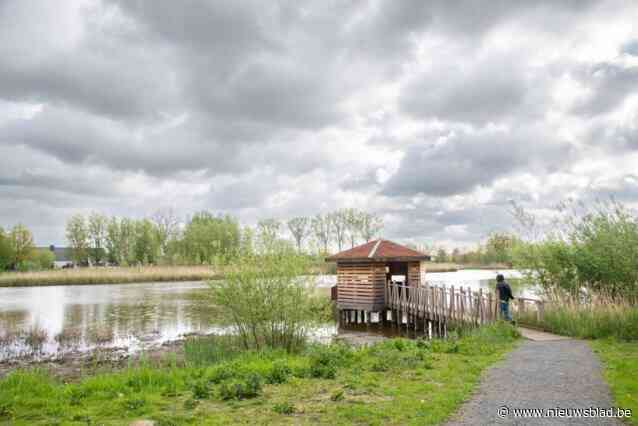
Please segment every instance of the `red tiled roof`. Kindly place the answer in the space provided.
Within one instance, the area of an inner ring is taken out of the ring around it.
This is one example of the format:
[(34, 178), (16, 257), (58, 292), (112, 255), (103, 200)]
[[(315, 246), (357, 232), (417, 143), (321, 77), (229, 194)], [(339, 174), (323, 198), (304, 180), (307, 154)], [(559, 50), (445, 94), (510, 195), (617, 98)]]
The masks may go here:
[(429, 260), (430, 256), (409, 248), (387, 240), (375, 240), (338, 253), (327, 258), (326, 261), (351, 260), (416, 260)]

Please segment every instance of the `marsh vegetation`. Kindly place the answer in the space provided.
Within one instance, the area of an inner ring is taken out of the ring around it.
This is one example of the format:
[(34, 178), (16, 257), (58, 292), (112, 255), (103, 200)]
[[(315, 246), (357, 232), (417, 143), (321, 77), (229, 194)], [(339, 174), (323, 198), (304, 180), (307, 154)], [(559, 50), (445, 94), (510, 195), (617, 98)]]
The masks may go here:
[(118, 372), (86, 376), (71, 383), (65, 383), (40, 370), (15, 371), (0, 381), (0, 419), (14, 424), (113, 423), (138, 419), (151, 419), (166, 425), (199, 424), (252, 424), (255, 418), (274, 424), (297, 422), (390, 424), (436, 424), (447, 418), (469, 394), (484, 368), (496, 360), (514, 344), (517, 335), (514, 329), (504, 324), (497, 324), (445, 341), (390, 340), (368, 347), (355, 348), (343, 345), (306, 345), (293, 351), (268, 348), (245, 350), (243, 341), (228, 337), (192, 338), (185, 344), (183, 361), (171, 356), (155, 362), (141, 361)]

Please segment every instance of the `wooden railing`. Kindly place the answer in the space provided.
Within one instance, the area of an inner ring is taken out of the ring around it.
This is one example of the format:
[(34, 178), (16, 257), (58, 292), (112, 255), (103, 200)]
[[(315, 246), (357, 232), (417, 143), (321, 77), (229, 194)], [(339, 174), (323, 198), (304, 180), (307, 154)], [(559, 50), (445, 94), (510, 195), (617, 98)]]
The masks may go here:
[(423, 285), (419, 287), (413, 287), (391, 283), (386, 285), (385, 299), (387, 308), (393, 310), (393, 317), (402, 318), (406, 315), (409, 323), (421, 320), (447, 324), (452, 323), (472, 325), (478, 325), (490, 323), (497, 319), (498, 312), (494, 295), (481, 289), (473, 292), (470, 288)]
[(524, 323), (529, 320), (531, 315), (535, 319), (537, 323), (541, 323), (543, 319), (545, 302), (537, 299), (523, 298), (519, 297), (510, 303), (510, 308), (512, 311), (512, 315), (514, 319), (522, 323)]

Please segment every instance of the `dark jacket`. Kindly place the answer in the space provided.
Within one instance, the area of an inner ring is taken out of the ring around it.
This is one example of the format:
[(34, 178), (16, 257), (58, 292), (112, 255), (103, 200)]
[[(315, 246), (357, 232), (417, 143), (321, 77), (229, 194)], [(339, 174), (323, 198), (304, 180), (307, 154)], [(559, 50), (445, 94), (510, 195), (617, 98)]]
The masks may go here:
[(505, 281), (501, 281), (503, 282), (498, 282), (496, 286), (496, 289), (498, 293), (499, 300), (507, 302), (512, 299), (514, 299), (511, 289), (510, 285)]

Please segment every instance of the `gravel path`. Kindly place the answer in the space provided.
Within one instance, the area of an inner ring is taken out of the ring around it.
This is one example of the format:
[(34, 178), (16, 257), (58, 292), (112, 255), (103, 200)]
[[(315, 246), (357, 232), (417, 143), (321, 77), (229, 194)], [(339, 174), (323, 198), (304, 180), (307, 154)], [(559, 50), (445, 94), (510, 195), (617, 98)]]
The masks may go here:
[[(514, 417), (513, 408), (588, 408), (593, 407), (608, 408), (613, 406), (608, 387), (602, 378), (598, 360), (587, 343), (577, 340), (556, 340), (554, 341), (526, 341), (510, 353), (505, 359), (488, 370), (472, 399), (464, 404), (448, 425), (488, 425), (497, 424), (520, 425), (616, 425), (623, 424), (616, 419), (604, 418)], [(509, 407), (509, 414), (503, 418), (498, 415), (499, 408), (504, 406)]]

